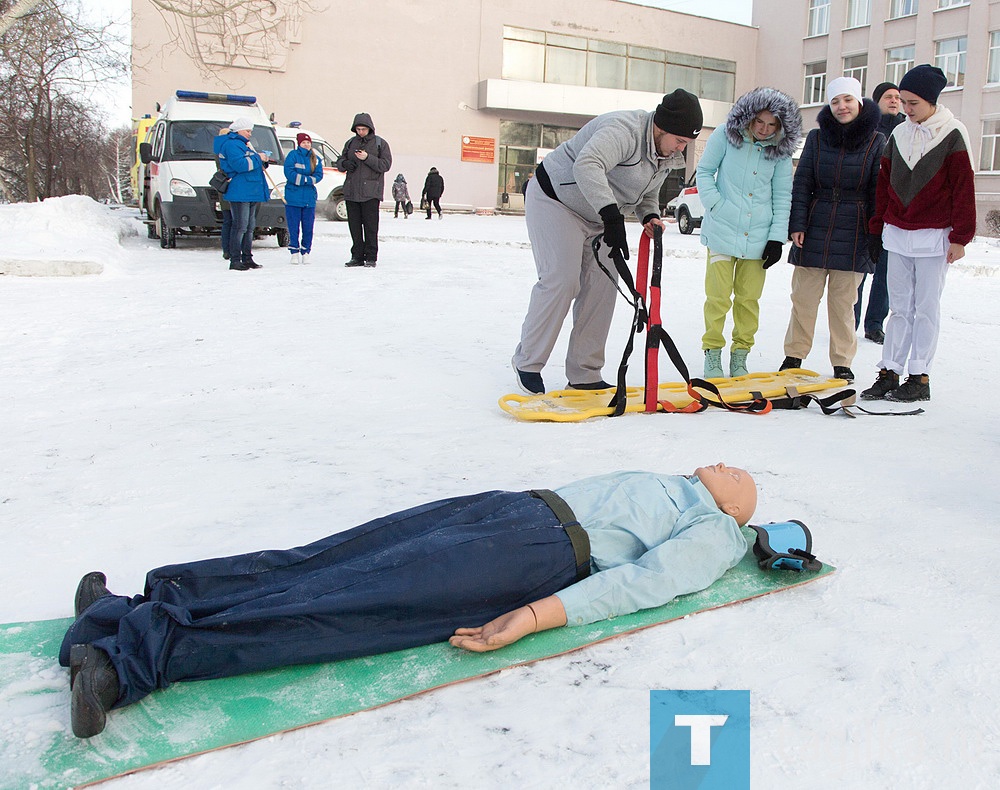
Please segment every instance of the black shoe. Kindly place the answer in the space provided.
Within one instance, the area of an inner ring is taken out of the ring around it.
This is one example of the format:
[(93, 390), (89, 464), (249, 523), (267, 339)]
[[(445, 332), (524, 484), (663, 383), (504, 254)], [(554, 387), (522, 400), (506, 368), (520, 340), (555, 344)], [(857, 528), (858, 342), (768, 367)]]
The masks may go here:
[(74, 601), (74, 613), (77, 618), (93, 603), (100, 598), (111, 594), (106, 585), (107, 580), (104, 573), (97, 571), (88, 573), (82, 577), (77, 588)]
[(345, 267), (360, 267), (364, 266), (364, 260), (352, 259), (345, 263)]
[(90, 738), (103, 731), (106, 724), (106, 714), (118, 699), (120, 691), (118, 675), (107, 653), (91, 645), (72, 645), (70, 658), (71, 674), (74, 678), (71, 695), (71, 722), (74, 735), (79, 738)]
[(528, 372), (517, 369), (512, 359), (511, 365), (514, 370), (519, 388), (528, 395), (533, 395), (544, 394), (545, 387), (540, 373), (534, 372)]
[(864, 336), (867, 340), (880, 345), (884, 344), (885, 336), (884, 331), (879, 328), (871, 330), (866, 330)]
[(801, 368), (803, 359), (789, 356), (786, 356), (779, 368), (779, 372), (784, 370)]
[(229, 252), (227, 251), (223, 251), (222, 255), (224, 260), (229, 260), (231, 256)]
[(570, 383), (567, 385), (567, 389), (580, 390), (599, 390), (613, 388), (615, 385), (610, 384), (600, 379), (599, 381), (590, 383), (574, 384)]
[(365, 261), (363, 265), (367, 268), (374, 268), (377, 266), (377, 262), (373, 260), (371, 261)]
[(885, 396), (886, 400), (901, 402), (905, 402), (926, 401), (930, 400), (930, 395), (929, 378), (927, 374), (909, 375), (904, 383)]
[(877, 379), (872, 387), (863, 391), (860, 396), (863, 400), (878, 400), (885, 399), (889, 393), (891, 393), (899, 387), (899, 375), (893, 371), (885, 369), (881, 369)]
[(251, 261), (246, 264), (247, 269), (258, 269), (263, 268), (262, 265), (256, 263), (252, 261)]
[(242, 264), (235, 264), (231, 263), (229, 267), (230, 270), (246, 271), (250, 269), (250, 266)]
[(850, 383), (854, 382), (855, 377), (852, 371), (849, 367), (841, 366), (834, 366), (833, 371), (833, 377), (835, 378), (842, 379)]

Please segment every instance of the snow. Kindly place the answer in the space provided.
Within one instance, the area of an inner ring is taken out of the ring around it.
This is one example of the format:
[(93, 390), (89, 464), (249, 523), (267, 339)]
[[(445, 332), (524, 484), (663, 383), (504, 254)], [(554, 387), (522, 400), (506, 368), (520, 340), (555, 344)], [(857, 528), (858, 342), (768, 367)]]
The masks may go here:
[[(302, 543), (420, 501), (488, 489), (546, 487), (624, 467), (682, 473), (718, 459), (748, 468), (762, 487), (756, 522), (799, 518), (811, 527), (818, 557), (839, 567), (837, 574), (801, 589), (708, 613), (364, 713), (109, 782), (110, 788), (318, 787), (330, 780), (352, 787), (646, 787), (648, 782), (648, 699), (651, 688), (752, 690), (752, 779), (758, 788), (987, 788), (1000, 776), (997, 598), (998, 410), (989, 405), (1000, 385), (999, 248), (995, 240), (977, 239), (950, 272), (943, 300), (943, 326), (926, 414), (907, 417), (824, 417), (814, 409), (770, 414), (633, 415), (574, 424), (521, 424), (500, 411), (495, 400), (513, 389), (510, 360), (535, 274), (522, 218), (447, 215), (443, 221), (383, 216), (378, 269), (347, 269), (347, 225), (318, 220), (312, 265), (293, 267), (271, 237), (256, 244), (260, 271), (229, 272), (214, 240), (181, 239), (172, 251), (147, 238), (135, 212), (75, 197), (0, 208), (0, 247), (5, 261), (99, 262), (101, 276), (0, 278), (0, 436), (3, 444), (0, 524), (6, 548), (0, 622), (66, 617), (80, 575), (102, 568), (115, 592), (139, 592), (146, 569), (171, 562)], [(703, 255), (697, 235), (683, 237), (671, 225), (665, 237), (664, 322), (694, 372), (701, 366)], [(773, 370), (782, 359), (791, 266), (770, 269), (750, 370)], [(627, 334), (631, 310), (621, 304), (611, 334), (606, 376), (611, 378)], [(881, 348), (861, 338), (854, 368), (863, 387), (873, 381)], [(824, 306), (807, 368), (829, 373)], [(27, 713), (20, 723), (26, 742), (68, 722)], [(550, 388), (562, 387), (566, 331), (544, 375)], [(65, 683), (64, 671), (40, 664), (28, 684)], [(629, 383), (641, 384), (642, 363), (635, 354)], [(18, 765), (5, 765), (0, 776), (17, 777)]]

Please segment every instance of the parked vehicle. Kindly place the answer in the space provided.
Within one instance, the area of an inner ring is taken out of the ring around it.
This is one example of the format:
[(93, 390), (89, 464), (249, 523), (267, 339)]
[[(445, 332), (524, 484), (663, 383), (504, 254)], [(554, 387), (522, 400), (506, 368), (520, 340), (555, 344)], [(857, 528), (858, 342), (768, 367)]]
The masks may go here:
[[(139, 207), (147, 216), (146, 222), (150, 238), (159, 238), (162, 248), (175, 248), (177, 235), (215, 235), (220, 231), (222, 218), (219, 193), (208, 184), (217, 167), (212, 144), (218, 132), (241, 116), (255, 119), (250, 142), (257, 151), (268, 153), (275, 165), (281, 165), (283, 156), (272, 122), (253, 96), (214, 94), (179, 90), (158, 110), (159, 114), (139, 148), (139, 157), (142, 164), (142, 194)], [(289, 240), (284, 209), (280, 196), (272, 192), (271, 200), (258, 206), (255, 235), (275, 235), (280, 246), (288, 246)], [(281, 167), (271, 167), (275, 174), (281, 174)]]
[(690, 235), (696, 227), (700, 227), (704, 216), (704, 208), (698, 193), (697, 187), (693, 179), (687, 185), (683, 187), (678, 195), (666, 205), (665, 214), (676, 218), (679, 231), (683, 234)]
[[(303, 128), (296, 122), (292, 122), (286, 127), (276, 127), (276, 131), (282, 150), (282, 159), (296, 147), (296, 135), (301, 132), (307, 132), (312, 139), (313, 150), (323, 158), (323, 178), (316, 186), (318, 191), (317, 214), (321, 214), (330, 220), (347, 221), (346, 203), (343, 196), (343, 187), (346, 174), (338, 171), (334, 165), (340, 154), (322, 136)], [(284, 179), (282, 175), (279, 187), (283, 194)]]

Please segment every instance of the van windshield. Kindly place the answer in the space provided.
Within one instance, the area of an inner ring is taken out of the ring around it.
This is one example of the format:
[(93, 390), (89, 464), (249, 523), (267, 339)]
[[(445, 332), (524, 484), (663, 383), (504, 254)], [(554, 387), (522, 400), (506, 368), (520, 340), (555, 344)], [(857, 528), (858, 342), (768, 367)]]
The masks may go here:
[[(230, 121), (200, 121), (177, 121), (170, 124), (164, 160), (200, 160), (215, 161), (213, 148), (214, 140), (220, 129), (228, 127)], [(269, 151), (272, 159), (280, 163), (284, 157), (273, 128), (264, 126), (255, 126), (251, 134), (251, 143), (256, 152)]]

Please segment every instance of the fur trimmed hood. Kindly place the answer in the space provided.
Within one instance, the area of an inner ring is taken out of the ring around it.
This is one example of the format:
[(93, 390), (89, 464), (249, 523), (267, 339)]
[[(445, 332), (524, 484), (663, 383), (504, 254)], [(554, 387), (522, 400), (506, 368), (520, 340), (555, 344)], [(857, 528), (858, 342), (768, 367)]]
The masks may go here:
[(727, 117), (725, 126), (728, 143), (739, 149), (747, 140), (746, 134), (750, 124), (759, 112), (766, 110), (774, 114), (781, 123), (781, 127), (773, 143), (764, 147), (764, 157), (771, 160), (790, 158), (795, 151), (802, 136), (802, 119), (797, 102), (791, 96), (773, 88), (762, 87), (754, 89), (737, 99)]
[(865, 98), (857, 118), (848, 124), (841, 124), (834, 116), (829, 103), (818, 113), (817, 122), (822, 139), (830, 145), (838, 147), (842, 146), (849, 150), (856, 150), (867, 144), (873, 132), (878, 131), (882, 116), (879, 106), (871, 99)]

